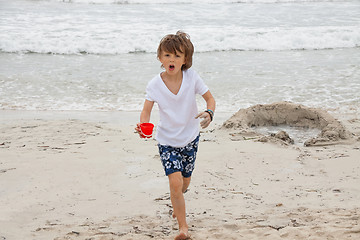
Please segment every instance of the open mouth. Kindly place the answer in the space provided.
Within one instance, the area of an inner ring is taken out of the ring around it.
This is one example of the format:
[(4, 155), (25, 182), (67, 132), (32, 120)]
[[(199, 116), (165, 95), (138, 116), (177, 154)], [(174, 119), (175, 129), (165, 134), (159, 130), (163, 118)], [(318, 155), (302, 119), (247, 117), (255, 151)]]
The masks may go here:
[(175, 66), (174, 65), (170, 65), (169, 68), (169, 70), (174, 70), (175, 68)]

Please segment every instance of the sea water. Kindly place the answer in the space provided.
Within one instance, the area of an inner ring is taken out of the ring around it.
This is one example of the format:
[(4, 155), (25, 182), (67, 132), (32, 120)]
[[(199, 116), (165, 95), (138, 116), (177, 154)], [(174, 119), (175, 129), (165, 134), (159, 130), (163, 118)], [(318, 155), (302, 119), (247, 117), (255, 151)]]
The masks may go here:
[(321, 131), (320, 130), (316, 128), (298, 127), (286, 125), (279, 125), (277, 126), (268, 126), (254, 127), (253, 129), (254, 131), (263, 135), (268, 136), (274, 134), (276, 134), (281, 131), (285, 131), (294, 142), (295, 145), (304, 145), (305, 142), (319, 135)]
[[(203, 0), (199, 1), (181, 0), (16, 0), (0, 0), (0, 110), (103, 111), (139, 111), (142, 107), (147, 82), (162, 70), (156, 56), (156, 51), (159, 41), (164, 35), (182, 30), (189, 34), (195, 47), (193, 67), (202, 77), (217, 100), (217, 112), (234, 113), (240, 109), (256, 104), (290, 101), (312, 107), (319, 107), (343, 115), (360, 116), (360, 0), (245, 0), (237, 1)], [(205, 108), (203, 101), (199, 98), (199, 109)]]

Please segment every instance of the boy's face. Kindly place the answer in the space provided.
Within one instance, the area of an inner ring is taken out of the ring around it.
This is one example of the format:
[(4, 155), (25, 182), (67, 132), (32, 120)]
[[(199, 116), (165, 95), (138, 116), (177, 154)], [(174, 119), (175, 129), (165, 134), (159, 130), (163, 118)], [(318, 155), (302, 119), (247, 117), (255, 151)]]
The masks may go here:
[(159, 59), (165, 69), (168, 74), (173, 75), (177, 74), (181, 69), (183, 65), (184, 63), (185, 65), (185, 54), (177, 51), (175, 54), (170, 52), (162, 51), (160, 56)]

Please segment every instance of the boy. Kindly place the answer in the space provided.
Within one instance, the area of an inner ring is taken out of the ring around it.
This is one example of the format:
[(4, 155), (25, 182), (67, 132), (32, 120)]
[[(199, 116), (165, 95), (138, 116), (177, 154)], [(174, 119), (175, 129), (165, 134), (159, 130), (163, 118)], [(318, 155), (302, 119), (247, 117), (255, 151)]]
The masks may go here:
[[(170, 196), (174, 212), (173, 217), (177, 219), (179, 227), (179, 233), (175, 238), (175, 240), (189, 239), (188, 228), (186, 221), (185, 201), (183, 194), (187, 189), (190, 183), (191, 177), (195, 162), (199, 139), (199, 118), (203, 119), (200, 124), (202, 128), (206, 128), (212, 121), (215, 109), (215, 101), (207, 86), (195, 71), (191, 70), (194, 47), (190, 40), (189, 36), (185, 33), (178, 31), (175, 35), (171, 34), (165, 36), (160, 42), (157, 52), (157, 56), (162, 65), (165, 70), (150, 81), (147, 86), (146, 91), (146, 99), (140, 117), (140, 121), (137, 125), (136, 130), (140, 135), (140, 123), (150, 122), (150, 115), (155, 101), (158, 105), (160, 114), (160, 120), (157, 125), (156, 138), (158, 142), (159, 151), (165, 172), (169, 180), (170, 192)], [(207, 110), (198, 114), (196, 99), (196, 94), (201, 94), (207, 105)]]

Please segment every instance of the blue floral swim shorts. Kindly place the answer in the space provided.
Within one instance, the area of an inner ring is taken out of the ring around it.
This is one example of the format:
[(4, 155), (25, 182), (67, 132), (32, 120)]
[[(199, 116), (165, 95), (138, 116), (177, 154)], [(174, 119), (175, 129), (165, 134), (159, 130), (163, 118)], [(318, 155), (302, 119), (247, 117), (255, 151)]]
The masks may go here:
[(160, 156), (165, 172), (166, 176), (172, 173), (177, 172), (181, 172), (183, 177), (187, 178), (191, 176), (194, 169), (196, 156), (198, 148), (199, 138), (201, 136), (197, 136), (196, 139), (191, 142), (184, 147), (178, 148), (166, 145), (162, 145), (158, 144)]

